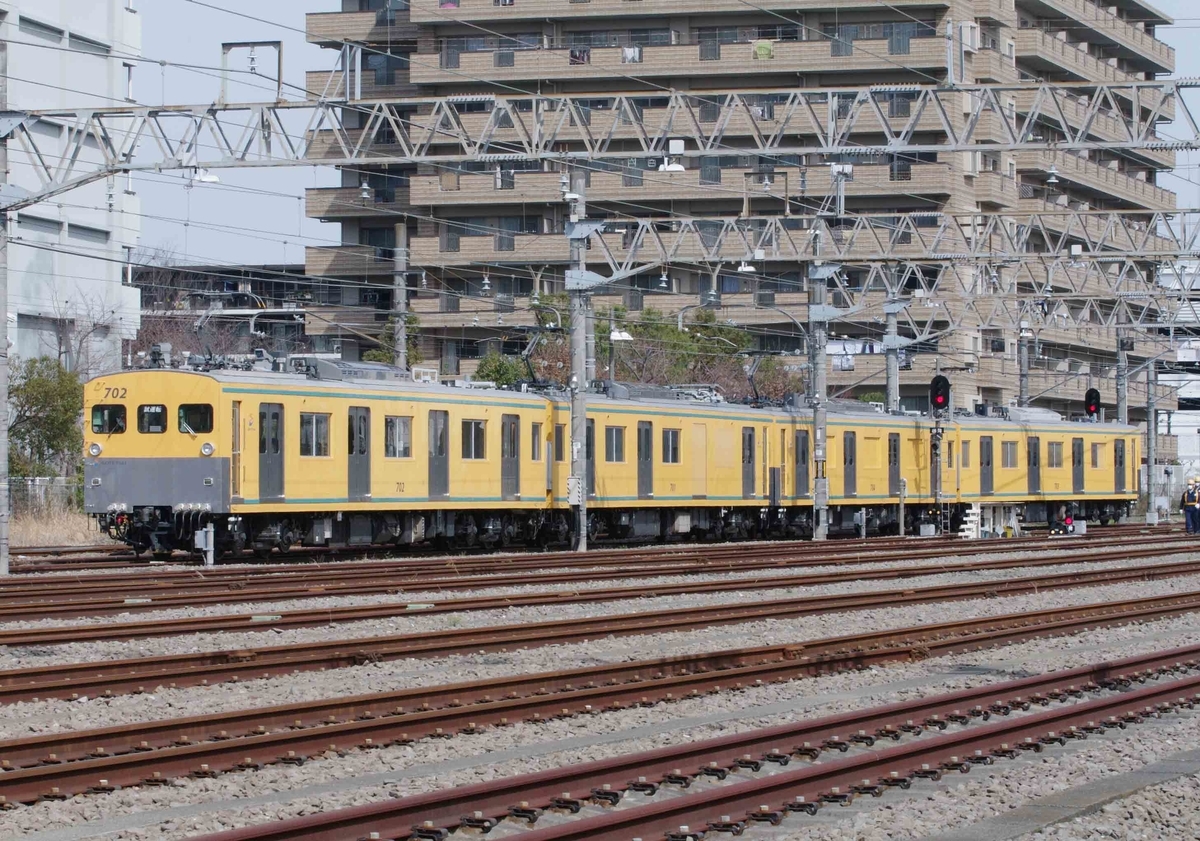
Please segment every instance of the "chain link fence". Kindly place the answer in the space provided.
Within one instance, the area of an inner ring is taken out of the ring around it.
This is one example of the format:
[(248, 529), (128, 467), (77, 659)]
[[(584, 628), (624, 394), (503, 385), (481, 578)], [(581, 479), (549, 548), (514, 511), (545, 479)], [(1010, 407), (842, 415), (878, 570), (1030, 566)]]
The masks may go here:
[(82, 485), (79, 480), (65, 477), (40, 477), (36, 478), (10, 478), (10, 490), (11, 510), (14, 515), (42, 516), (65, 512), (82, 512)]

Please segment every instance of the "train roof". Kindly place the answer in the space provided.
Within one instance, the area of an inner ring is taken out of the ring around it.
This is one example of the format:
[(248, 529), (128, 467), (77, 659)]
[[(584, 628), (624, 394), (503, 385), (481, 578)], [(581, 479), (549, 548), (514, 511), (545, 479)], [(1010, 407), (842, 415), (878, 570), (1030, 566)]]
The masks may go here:
[[(317, 375), (260, 369), (134, 368), (108, 374), (148, 372), (152, 371), (210, 378), (219, 383), (243, 387), (326, 389), (332, 391), (349, 388), (404, 394), (419, 394), (426, 398), (441, 395), (451, 402), (460, 401), (469, 394), (537, 402), (568, 403), (569, 395), (564, 389), (502, 389), (485, 383), (446, 384), (397, 376), (397, 368), (375, 363), (341, 363), (334, 365), (323, 365), (316, 369)], [(664, 387), (609, 383), (604, 391), (589, 392), (588, 403), (594, 406), (614, 406), (644, 405), (665, 413), (681, 411), (745, 417), (749, 414), (806, 419), (812, 416), (812, 409), (797, 399), (782, 406), (758, 406), (723, 401), (711, 386), (686, 386)], [(1076, 429), (1092, 426), (1108, 431), (1137, 431), (1136, 427), (1111, 422), (1102, 424), (1066, 420), (1051, 410), (1009, 408), (1007, 416), (980, 416), (963, 413), (944, 420), (945, 424), (962, 426), (1065, 427)], [(857, 400), (829, 400), (827, 414), (833, 420), (843, 422), (849, 418), (894, 425), (931, 423), (929, 415), (889, 415)]]

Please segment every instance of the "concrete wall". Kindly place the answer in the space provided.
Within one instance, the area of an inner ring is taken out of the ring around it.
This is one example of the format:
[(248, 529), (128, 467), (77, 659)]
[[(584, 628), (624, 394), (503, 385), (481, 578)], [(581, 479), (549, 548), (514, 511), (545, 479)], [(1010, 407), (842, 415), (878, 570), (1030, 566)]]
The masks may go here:
[[(123, 177), (82, 187), (48, 202), (22, 210), (9, 219), (9, 329), (15, 355), (26, 358), (43, 355), (58, 356), (85, 376), (118, 365), (122, 339), (135, 337), (140, 323), (140, 293), (124, 283), (124, 262), (140, 236), (140, 203)], [(132, 72), (133, 96), (137, 97), (139, 81), (149, 82), (146, 71), (131, 59), (141, 54), (141, 20), (131, 0), (0, 0), (7, 79), (7, 107), (11, 109), (32, 110), (126, 104)], [(35, 172), (22, 156), (10, 154), (11, 183), (31, 190), (39, 185)], [(64, 127), (43, 121), (33, 128), (45, 138), (66, 140)], [(88, 154), (99, 161), (99, 150), (93, 145)]]

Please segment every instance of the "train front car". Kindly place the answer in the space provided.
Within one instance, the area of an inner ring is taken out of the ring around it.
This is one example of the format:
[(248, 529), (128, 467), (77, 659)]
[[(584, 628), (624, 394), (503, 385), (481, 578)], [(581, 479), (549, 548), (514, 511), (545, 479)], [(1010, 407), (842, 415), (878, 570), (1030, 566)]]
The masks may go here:
[(84, 511), (97, 519), (100, 529), (139, 552), (150, 551), (162, 558), (176, 549), (193, 550), (195, 533), (214, 522), (224, 539), (230, 506), (230, 454), (219, 449), (220, 436), (220, 385), (208, 374), (174, 370), (145, 369), (100, 375), (86, 384), (84, 398)]

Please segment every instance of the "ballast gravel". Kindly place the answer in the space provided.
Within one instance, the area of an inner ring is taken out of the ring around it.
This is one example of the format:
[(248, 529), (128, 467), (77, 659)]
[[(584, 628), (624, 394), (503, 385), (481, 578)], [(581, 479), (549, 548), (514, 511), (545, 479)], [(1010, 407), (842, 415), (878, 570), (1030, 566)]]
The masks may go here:
[[(0, 814), (0, 837), (27, 838), (43, 831), (142, 813), (150, 824), (104, 836), (106, 841), (174, 841), (198, 834), (380, 800), (636, 751), (1003, 680), (1024, 674), (1200, 642), (1200, 616), (1184, 616), (1162, 622), (1093, 631), (1075, 638), (1040, 640), (996, 650), (769, 686), (674, 703), (534, 724), (523, 723), (478, 734), (321, 758), (300, 767), (276, 765), (253, 772), (228, 774), (214, 779), (181, 779), (168, 789), (143, 788), (45, 803)], [(1027, 801), (1031, 797), (1107, 773), (1121, 772), (1165, 753), (1200, 746), (1200, 718), (1162, 728), (1155, 722), (1133, 728), (1109, 744), (1090, 743), (1077, 757), (1048, 755), (1035, 767), (979, 769), (947, 792), (931, 791), (920, 810), (897, 812), (886, 795), (877, 808), (856, 816), (851, 824), (804, 828), (803, 818), (790, 818), (781, 829), (798, 833), (791, 838), (865, 839), (911, 837), (979, 819)], [(279, 802), (239, 809), (229, 806), (238, 799), (270, 796), (280, 791)], [(198, 816), (172, 815), (173, 808), (199, 803), (212, 810)], [(421, 768), (455, 761), (464, 767), (434, 775)], [(395, 782), (354, 783), (357, 776), (384, 774)], [(554, 743), (583, 738), (584, 745), (561, 751)], [(333, 793), (305, 794), (305, 786), (335, 786)], [(428, 683), (457, 679), (437, 667)], [(499, 764), (488, 757), (506, 750), (515, 757)], [(114, 702), (80, 704), (81, 708), (104, 709)], [(326, 690), (344, 682), (326, 674)], [(953, 673), (954, 667), (972, 665), (971, 673)], [(939, 618), (950, 618), (947, 606), (938, 606)], [(125, 719), (147, 717), (129, 708)], [(573, 662), (560, 651), (556, 665)], [(839, 692), (855, 695), (830, 702)], [(633, 739), (625, 731), (640, 728)], [(208, 693), (225, 694), (217, 686)]]
[(1200, 775), (1185, 777), (1152, 787), (1104, 806), (1093, 814), (1022, 836), (1020, 841), (1094, 841), (1098, 839), (1114, 839), (1122, 841), (1195, 841), (1200, 835)]

